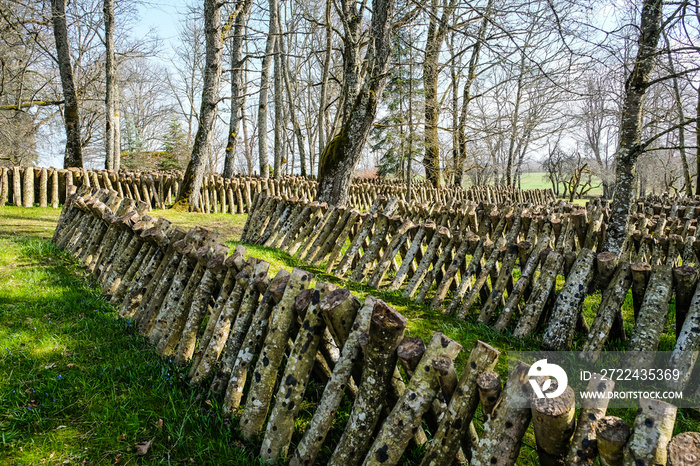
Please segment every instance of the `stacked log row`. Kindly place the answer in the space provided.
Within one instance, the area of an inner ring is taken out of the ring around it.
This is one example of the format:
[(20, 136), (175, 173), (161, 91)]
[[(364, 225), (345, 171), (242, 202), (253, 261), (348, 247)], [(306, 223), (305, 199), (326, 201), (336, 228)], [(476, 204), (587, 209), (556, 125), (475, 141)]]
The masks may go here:
[[(92, 272), (123, 317), (132, 320), (159, 353), (190, 367), (189, 381), (222, 397), (226, 416), (239, 411), (240, 432), (251, 441), (262, 434), (260, 458), (271, 463), (285, 456), (295, 465), (314, 464), (324, 445), (332, 451), (328, 461), (333, 464), (398, 464), (411, 442), (424, 446), (422, 464), (449, 465), (456, 459), (471, 458), (471, 464), (516, 464), (526, 430), (532, 418), (541, 464), (558, 464), (566, 457), (591, 463), (597, 453), (596, 434), (607, 465), (616, 458), (658, 465), (668, 450), (676, 462), (686, 456), (684, 449), (694, 448), (687, 435), (671, 441), (676, 409), (657, 400), (642, 400), (632, 436), (617, 436), (608, 431), (620, 422), (607, 423), (605, 402), (584, 404), (578, 427), (574, 419), (573, 399), (552, 404), (526, 406), (529, 397), (528, 364), (517, 362), (502, 391), (499, 377), (492, 372), (500, 352), (483, 342), (477, 342), (460, 377), (453, 365), (462, 345), (437, 332), (428, 343), (404, 335), (407, 320), (383, 301), (370, 296), (362, 303), (348, 291), (313, 279), (313, 275), (301, 269), (281, 270), (273, 277), (268, 275), (269, 263), (247, 256), (241, 245), (231, 255), (217, 233), (199, 227), (186, 232), (163, 219), (150, 218), (148, 204), (123, 198), (114, 190), (72, 186), (52, 241), (69, 251)], [(310, 378), (327, 384), (309, 425), (294, 449), (291, 440)], [(344, 393), (352, 398), (349, 419), (335, 444), (326, 437)], [(480, 439), (472, 423), (480, 401), (487, 421)], [(424, 419), (435, 434), (428, 439), (420, 426)], [(339, 347), (339, 354), (332, 358), (328, 346)], [(401, 377), (397, 364), (402, 364), (408, 379)], [(605, 390), (594, 380), (591, 390)]]
[[(55, 208), (65, 202), (66, 186), (72, 185), (115, 189), (121, 196), (149, 203), (152, 208), (162, 208), (173, 204), (182, 180), (182, 173), (178, 171), (113, 171), (71, 168), (66, 170), (62, 169), (33, 167), (0, 167), (0, 206), (9, 202), (27, 207), (37, 204), (44, 207), (50, 204)], [(467, 190), (453, 187), (436, 189), (425, 183), (413, 183), (410, 195), (405, 185), (377, 180), (354, 179), (349, 190), (349, 205), (363, 211), (368, 210), (379, 196), (394, 197), (409, 205), (416, 203), (423, 205), (444, 205), (450, 202), (529, 202), (535, 204), (546, 204), (555, 201), (550, 190), (534, 190), (524, 191), (514, 188), (490, 186), (475, 186)], [(202, 212), (221, 213), (241, 214), (250, 212), (255, 193), (265, 192), (273, 196), (312, 199), (316, 196), (317, 182), (309, 177), (291, 176), (269, 179), (238, 174), (231, 178), (224, 178), (217, 174), (206, 174), (201, 188)]]
[[(407, 216), (404, 203), (396, 198), (377, 197), (368, 212), (261, 193), (254, 198), (254, 208), (245, 225), (242, 242), (279, 248), (329, 273), (380, 289), (401, 290), (405, 296), (462, 319), (473, 318), (501, 332), (508, 331), (523, 339), (544, 330), (544, 345), (553, 350), (569, 349), (580, 338), (589, 358), (595, 359), (610, 341), (628, 339), (635, 349), (655, 351), (669, 314), (671, 296), (676, 296), (676, 327), (679, 337), (675, 362), (681, 368), (689, 368), (695, 361), (683, 356), (700, 347), (700, 340), (692, 330), (698, 319), (697, 300), (691, 299), (698, 285), (695, 228), (678, 228), (694, 219), (695, 208), (674, 209), (684, 217), (662, 217), (653, 212), (663, 208), (650, 206), (651, 219), (636, 208), (625, 247), (619, 258), (611, 253), (598, 253), (604, 240), (608, 211), (603, 201), (592, 202), (583, 209), (565, 204), (546, 206), (489, 205), (450, 200), (446, 207), (428, 211), (426, 222)], [(635, 301), (634, 331), (626, 331), (621, 307), (630, 288)], [(599, 292), (603, 298), (593, 319), (583, 316), (583, 301)], [(557, 285), (558, 277), (564, 277), (563, 285)]]

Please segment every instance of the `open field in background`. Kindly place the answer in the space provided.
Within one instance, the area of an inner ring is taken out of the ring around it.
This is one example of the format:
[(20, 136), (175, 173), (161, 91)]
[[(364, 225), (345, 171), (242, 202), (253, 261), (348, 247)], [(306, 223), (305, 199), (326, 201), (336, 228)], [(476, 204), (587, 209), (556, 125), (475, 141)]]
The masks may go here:
[[(551, 181), (547, 178), (545, 172), (533, 172), (529, 173), (523, 173), (521, 176), (521, 183), (519, 187), (524, 190), (535, 189), (551, 189), (552, 187)], [(590, 197), (597, 197), (603, 195), (602, 185), (600, 185), (600, 180), (594, 176), (593, 179), (595, 184), (599, 186), (589, 191), (587, 195)], [(574, 199), (574, 202), (578, 204), (584, 204), (587, 199)], [(466, 188), (470, 186), (467, 178)]]
[[(104, 300), (88, 275), (67, 255), (49, 243), (60, 211), (52, 209), (0, 207), (0, 443), (0, 456), (9, 464), (184, 464), (256, 464), (257, 447), (243, 443), (237, 433), (237, 419), (223, 419), (216, 399), (184, 381), (184, 370), (163, 359), (137, 334), (127, 321), (120, 320), (113, 307)], [(409, 320), (408, 335), (429, 339), (434, 331), (441, 331), (465, 346), (456, 364), (460, 372), (475, 341), (480, 338), (504, 352), (540, 349), (536, 340), (521, 340), (497, 333), (489, 327), (469, 321), (461, 321), (404, 298), (400, 292), (383, 292), (322, 273), (322, 268), (307, 267), (284, 252), (256, 246), (246, 246), (250, 255), (271, 262), (270, 275), (282, 268), (300, 267), (315, 273), (316, 279), (331, 282), (350, 289), (363, 300), (370, 293), (390, 303)], [(228, 245), (235, 247), (246, 217), (221, 214), (190, 214), (166, 211), (152, 211), (153, 217), (164, 216), (185, 229), (197, 225), (222, 231)], [(700, 414), (690, 410), (680, 410), (674, 432), (700, 431)], [(518, 464), (526, 466), (538, 464), (534, 436), (530, 427)], [(293, 442), (298, 441), (314, 410), (312, 404), (303, 409)], [(339, 413), (329, 439), (337, 441), (346, 418), (349, 402), (344, 403), (345, 411)], [(601, 296), (587, 298), (583, 311), (591, 322)], [(673, 308), (660, 349), (672, 349)], [(147, 456), (135, 456), (134, 445), (152, 440)], [(609, 410), (609, 414), (620, 416), (632, 423), (636, 410)], [(623, 309), (629, 331), (632, 327), (632, 307), (630, 295)], [(505, 380), (507, 368), (505, 356), (496, 369)], [(311, 383), (306, 393), (319, 393), (324, 387)], [(482, 415), (477, 413), (477, 430), (482, 429)]]

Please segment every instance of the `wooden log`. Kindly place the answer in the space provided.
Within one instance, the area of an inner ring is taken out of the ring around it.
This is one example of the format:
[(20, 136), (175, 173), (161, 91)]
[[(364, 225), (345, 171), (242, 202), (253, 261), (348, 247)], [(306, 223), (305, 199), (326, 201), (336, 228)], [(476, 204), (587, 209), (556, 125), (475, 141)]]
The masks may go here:
[(435, 225), (434, 223), (431, 222), (421, 225), (415, 235), (407, 252), (402, 261), (402, 263), (393, 280), (387, 288), (390, 291), (394, 291), (399, 289), (403, 283), (410, 269), (412, 263), (419, 251), (424, 238)]
[(610, 282), (616, 270), (618, 262), (617, 254), (610, 252), (601, 252), (596, 257), (596, 268), (595, 289), (601, 290), (605, 290)]
[(463, 237), (461, 243), (447, 269), (441, 281), (437, 286), (434, 296), (430, 304), (432, 308), (436, 309), (440, 307), (456, 276), (465, 260), (468, 251), (477, 249), (479, 246), (483, 247), (483, 240), (474, 234), (469, 237)]
[(632, 277), (630, 265), (626, 261), (619, 264), (615, 274), (604, 293), (599, 307), (590, 330), (587, 335), (582, 350), (589, 361), (596, 361), (599, 355), (608, 339), (615, 322), (622, 318), (621, 309), (632, 281)]
[(398, 228), (389, 244), (385, 249), (385, 251), (374, 268), (373, 272), (367, 284), (371, 287), (378, 288), (392, 262), (396, 256), (408, 241), (411, 233), (415, 228), (414, 224), (410, 219), (406, 219)]
[(201, 337), (198, 342), (198, 351), (192, 354), (188, 379), (192, 379), (197, 369), (215, 331), (220, 316), (225, 306), (229, 296), (235, 285), (235, 277), (238, 272), (236, 268), (230, 265), (229, 259), (223, 264), (226, 268), (225, 276), (222, 283), (219, 294), (215, 301), (212, 311), (209, 313), (207, 325)]
[(8, 169), (3, 167), (0, 170), (0, 207), (4, 207), (8, 202), (9, 188), (9, 182)]
[(493, 283), (492, 290), (486, 302), (482, 304), (478, 319), (481, 323), (489, 323), (495, 314), (498, 306), (503, 299), (508, 282), (512, 280), (512, 273), (519, 250), (517, 245), (511, 243), (505, 246), (507, 250), (500, 269), (497, 280)]
[(673, 272), (675, 295), (675, 332), (677, 339), (681, 334), (681, 330), (690, 306), (692, 297), (696, 288), (698, 281), (698, 273), (696, 269), (688, 265), (673, 268)]
[(580, 252), (568, 278), (556, 300), (549, 323), (543, 337), (544, 346), (549, 349), (556, 350), (569, 350), (572, 344), (577, 321), (585, 295), (585, 291), (593, 278), (593, 267), (596, 255), (592, 250), (583, 248)]
[[(192, 301), (189, 311), (178, 340), (177, 345), (172, 355), (173, 360), (179, 364), (183, 364), (189, 361), (194, 353), (198, 332), (207, 310), (209, 301), (214, 294), (219, 282), (226, 279), (223, 278), (226, 271), (225, 263), (226, 255), (222, 250), (212, 256), (206, 265), (206, 270), (194, 295)], [(254, 269), (254, 274), (262, 272)], [(266, 279), (267, 273), (267, 269), (264, 273)]]
[(673, 437), (669, 443), (667, 448), (668, 452), (668, 466), (691, 466), (700, 464), (700, 433), (694, 432), (684, 432)]
[[(366, 247), (362, 256), (355, 267), (351, 275), (350, 279), (358, 283), (363, 281), (370, 270), (375, 260), (379, 258), (381, 249), (387, 243), (387, 238), (391, 225), (391, 218), (383, 213), (379, 213), (375, 221), (373, 234), (368, 247)], [(405, 233), (410, 225), (404, 223), (403, 227), (403, 231), (397, 231), (396, 234), (399, 235)]]
[(313, 464), (323, 444), (343, 395), (345, 387), (349, 380), (355, 361), (361, 354), (361, 337), (368, 331), (376, 299), (370, 295), (358, 312), (353, 323), (351, 331), (344, 346), (340, 357), (333, 370), (331, 377), (327, 383), (320, 401), (308, 428), (297, 447), (290, 462), (290, 466), (304, 466)]
[[(264, 293), (269, 283), (269, 279), (267, 275), (268, 267), (264, 267), (264, 270), (260, 271), (255, 270), (240, 306), (234, 323), (233, 323), (226, 343), (225, 350), (219, 362), (217, 373), (211, 387), (212, 392), (219, 393), (227, 389), (229, 384), (233, 366), (239, 353), (251, 325), (257, 308), (260, 295)], [(224, 405), (224, 411), (226, 412), (228, 406)]]
[(362, 381), (345, 429), (329, 461), (329, 465), (355, 466), (365, 455), (372, 440), (372, 433), (381, 413), (387, 405), (386, 393), (396, 366), (397, 357), (395, 351), (403, 336), (407, 323), (406, 319), (382, 301), (377, 301), (374, 305), (369, 330), (368, 341), (366, 347)]
[(563, 264), (563, 259), (562, 255), (554, 251), (550, 251), (545, 260), (539, 277), (533, 288), (531, 295), (513, 332), (513, 336), (520, 338), (524, 338), (530, 336), (534, 331), (544, 312), (548, 301), (553, 294), (556, 283), (556, 278)]
[(427, 347), (421, 337), (405, 337), (398, 346), (396, 352), (399, 361), (410, 379), (417, 367)]
[(34, 181), (35, 176), (33, 167), (25, 167), (23, 174), (23, 181), (22, 206), (25, 207), (33, 207), (35, 202)]
[(528, 374), (530, 366), (522, 362), (518, 361), (509, 376), (500, 399), (491, 417), (485, 422), (483, 435), (473, 453), (471, 466), (485, 466), (489, 465), (502, 466), (510, 466), (515, 464), (519, 454), (523, 437), (531, 419), (531, 410), (526, 408), (531, 392)]
[(206, 348), (202, 348), (203, 353), (195, 370), (191, 377), (191, 383), (196, 384), (200, 383), (212, 373), (231, 331), (231, 328), (236, 319), (237, 315), (246, 292), (250, 289), (250, 295), (254, 294), (255, 290), (251, 283), (251, 276), (253, 273), (253, 267), (258, 264), (251, 264), (236, 275), (235, 280), (235, 284), (224, 305), (219, 315), (211, 337), (209, 340)]
[(533, 398), (531, 407), (533, 422), (533, 429), (536, 441), (539, 460), (541, 466), (557, 466), (565, 464), (564, 460), (575, 428), (575, 396), (573, 390), (569, 385), (561, 396), (554, 398)]
[[(660, 265), (653, 270), (634, 330), (627, 347), (629, 357), (628, 362), (638, 368), (649, 367), (652, 361), (649, 353), (657, 350), (669, 310), (669, 302), (673, 291), (672, 282), (672, 271), (670, 266)], [(637, 352), (645, 352), (637, 354)]]
[(677, 381), (669, 381), (669, 386), (679, 390), (683, 389), (687, 384), (693, 371), (700, 347), (700, 287), (696, 287), (692, 297), (689, 309), (677, 338), (673, 351), (668, 364), (669, 370), (678, 369), (680, 376)]
[(639, 311), (642, 305), (651, 273), (652, 268), (647, 262), (637, 262), (631, 265), (632, 279), (633, 279), (632, 286), (633, 304), (635, 321), (638, 319)]
[(240, 425), (241, 431), (245, 438), (250, 439), (259, 433), (264, 425), (277, 381), (277, 375), (282, 360), (292, 324), (295, 319), (293, 304), (295, 298), (301, 291), (307, 288), (313, 276), (303, 270), (295, 268), (292, 272), (283, 296), (270, 321), (269, 329), (254, 372), (255, 381), (252, 385), (247, 397), (244, 409), (240, 419)]
[(360, 212), (353, 208), (345, 211), (342, 218), (339, 220), (330, 232), (322, 241), (321, 245), (314, 256), (309, 263), (312, 265), (318, 266), (326, 257), (334, 251), (337, 245), (343, 246), (348, 235), (351, 227), (355, 222)]
[(668, 456), (667, 446), (673, 435), (673, 431), (677, 410), (675, 406), (658, 400), (648, 399), (641, 399), (639, 403), (640, 407), (633, 426), (632, 434), (624, 449), (624, 456), (623, 465), (637, 466), (666, 465)]
[(48, 207), (48, 172), (46, 168), (40, 168), (40, 177), (39, 184), (40, 182), (39, 191), (39, 207)]
[[(281, 457), (287, 457), (288, 447), (294, 433), (295, 419), (301, 407), (304, 395), (315, 361), (315, 356), (326, 324), (321, 314), (332, 314), (335, 306), (344, 306), (348, 300), (339, 300), (328, 292), (331, 288), (326, 283), (318, 282), (312, 294), (310, 303), (299, 332), (296, 337), (285, 368), (278, 391), (275, 403), (272, 410), (260, 451), (260, 457), (267, 462), (272, 462)], [(355, 300), (351, 303), (356, 304), (355, 313), (359, 307), (359, 301)]]
[(478, 273), (481, 267), (482, 257), (491, 255), (488, 252), (493, 244), (488, 240), (484, 240), (479, 242), (472, 256), (471, 260), (465, 270), (461, 272), (461, 281), (454, 294), (452, 299), (445, 312), (448, 314), (454, 314), (461, 305), (464, 297), (470, 290), (471, 286), (471, 279), (474, 274)]
[(290, 278), (290, 273), (284, 269), (281, 269), (267, 287), (254, 316), (245, 338), (231, 369), (231, 374), (229, 379), (223, 404), (225, 412), (232, 412), (240, 406), (250, 364), (259, 351), (265, 337), (273, 307), (281, 301)]
[(502, 382), (499, 374), (491, 370), (484, 371), (477, 377), (476, 382), (479, 396), (479, 400), (481, 404), (481, 409), (485, 419), (487, 419), (491, 416), (502, 391)]
[[(599, 421), (605, 417), (606, 411), (610, 399), (605, 396), (598, 397), (591, 396), (583, 399), (577, 425), (566, 457), (565, 464), (571, 464), (575, 465), (580, 464), (593, 465), (598, 454), (596, 430)], [(585, 391), (592, 394), (596, 393), (605, 394), (614, 389), (614, 382), (604, 378), (599, 374), (593, 373)]]
[(421, 464), (423, 466), (429, 465), (434, 466), (451, 463), (460, 448), (460, 439), (464, 437), (468, 429), (479, 402), (479, 396), (477, 388), (477, 378), (482, 372), (492, 370), (496, 365), (500, 352), (482, 341), (478, 341), (469, 355), (469, 359), (445, 413), (432, 440), (428, 445)]
[(336, 289), (324, 297), (320, 306), (321, 314), (334, 340), (341, 348), (347, 339), (349, 334), (357, 312), (360, 307), (360, 302), (348, 289)]
[(607, 416), (600, 419), (596, 425), (596, 444), (598, 451), (601, 466), (623, 466), (624, 446), (627, 442), (630, 436), (630, 428), (628, 424), (620, 418), (613, 416)]
[(414, 431), (420, 426), (421, 419), (430, 407), (440, 388), (440, 378), (432, 363), (439, 357), (447, 357), (451, 362), (457, 356), (462, 346), (453, 340), (436, 331), (422, 358), (414, 375), (410, 380), (404, 392), (381, 427), (363, 463), (365, 466), (374, 465), (394, 465), (398, 463), (409, 442), (414, 435)]
[(520, 253), (527, 248), (528, 242), (522, 242), (518, 243), (518, 249), (519, 259), (521, 263), (521, 274), (510, 292), (507, 300), (496, 322), (493, 327), (496, 331), (501, 332), (508, 326), (512, 317), (519, 306), (520, 299), (525, 296), (534, 277), (536, 269), (540, 261), (540, 255), (549, 242), (549, 236), (545, 234), (540, 236), (537, 244), (531, 252), (523, 265), (523, 257)]

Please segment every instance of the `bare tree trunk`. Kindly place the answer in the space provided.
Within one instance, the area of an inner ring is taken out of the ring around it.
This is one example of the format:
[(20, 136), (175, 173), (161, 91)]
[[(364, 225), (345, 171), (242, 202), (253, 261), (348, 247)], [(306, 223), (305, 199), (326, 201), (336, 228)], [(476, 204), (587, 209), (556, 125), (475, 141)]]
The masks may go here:
[[(378, 105), (389, 75), (388, 66), (392, 48), (392, 23), (390, 19), (393, 14), (394, 0), (372, 0), (372, 15), (369, 46), (367, 50), (368, 68), (362, 87), (353, 99), (352, 110), (344, 121), (339, 133), (325, 148), (319, 162), (318, 201), (336, 205), (346, 204), (351, 178), (355, 167), (359, 161), (375, 117)], [(355, 6), (347, 5), (343, 8), (351, 9)], [(347, 93), (345, 98), (352, 98)]]
[(680, 125), (678, 129), (679, 145), (679, 149), (681, 158), (683, 173), (685, 193), (688, 196), (692, 196), (693, 193), (689, 167), (686, 154), (685, 141), (685, 126), (683, 125), (685, 118), (681, 95), (677, 76), (676, 75), (670, 47), (665, 32), (664, 34), (668, 48), (667, 53), (669, 69), (673, 76), (672, 81), (675, 104), (678, 116), (678, 121)]
[(276, 1), (278, 10), (276, 15), (277, 23), (275, 27), (277, 31), (277, 36), (275, 41), (274, 54), (274, 106), (275, 112), (274, 135), (274, 155), (273, 159), (274, 175), (274, 179), (279, 179), (281, 175), (282, 167), (284, 163), (283, 159), (284, 147), (283, 136), (285, 116), (284, 115), (284, 93), (282, 87), (282, 71), (281, 54), (282, 30), (280, 26), (279, 15), (279, 3)]
[(252, 0), (238, 0), (236, 10), (238, 12), (235, 21), (231, 44), (231, 112), (229, 128), (228, 140), (226, 148), (225, 161), (223, 176), (227, 179), (233, 177), (235, 166), (235, 159), (239, 128), (244, 120), (243, 108), (245, 103), (245, 86), (243, 82), (243, 78), (244, 70), (243, 45), (245, 37), (245, 31), (248, 14), (252, 5)]
[(105, 114), (106, 118), (105, 135), (105, 169), (110, 170), (115, 169), (115, 134), (114, 130), (116, 122), (114, 116), (115, 111), (116, 77), (116, 72), (114, 34), (114, 0), (104, 0), (104, 16), (106, 57), (105, 62), (106, 67), (105, 98)]
[(200, 199), (200, 192), (206, 163), (211, 143), (211, 135), (216, 114), (216, 109), (219, 99), (219, 89), (223, 48), (221, 20), (221, 3), (215, 0), (204, 0), (205, 35), (206, 45), (206, 58), (198, 129), (195, 139), (192, 155), (185, 172), (175, 205), (179, 208), (201, 210)]
[(428, 26), (423, 67), (423, 80), (425, 96), (425, 119), (424, 123), (425, 133), (425, 154), (423, 160), (427, 180), (435, 187), (441, 187), (441, 179), (439, 155), (438, 126), (438, 80), (439, 70), (438, 61), (443, 42), (449, 29), (448, 23), (456, 6), (456, 0), (452, 0), (443, 8), (442, 15), (438, 19), (438, 0), (431, 0), (430, 22)]
[[(331, 0), (326, 0), (325, 17), (326, 43), (323, 65), (323, 70), (321, 82), (321, 89), (319, 101), (318, 126), (318, 143), (319, 153), (323, 154), (325, 148), (326, 142), (325, 136), (327, 131), (326, 126), (326, 111), (328, 90), (328, 86), (330, 71), (332, 47), (331, 7)], [(313, 173), (313, 160), (311, 166), (311, 173)]]
[(270, 15), (269, 28), (266, 43), (265, 54), (262, 61), (261, 70), (258, 115), (258, 156), (259, 160), (260, 176), (266, 179), (269, 178), (269, 152), (267, 140), (267, 114), (269, 83), (270, 67), (273, 56), (277, 34), (277, 0), (269, 0)]
[(606, 240), (602, 250), (619, 254), (625, 240), (628, 218), (634, 192), (635, 167), (637, 159), (644, 149), (640, 142), (641, 134), (641, 123), (644, 97), (654, 67), (661, 27), (663, 4), (662, 0), (644, 0), (642, 9), (639, 42), (639, 47), (632, 72), (625, 84), (625, 95), (620, 124), (620, 138), (616, 156), (616, 181), (611, 209), (611, 220), (608, 226)]
[(57, 53), (57, 59), (65, 103), (64, 114), (64, 121), (66, 132), (66, 145), (64, 161), (64, 168), (73, 167), (83, 168), (81, 144), (81, 132), (79, 107), (71, 62), (65, 9), (67, 0), (52, 0), (52, 21)]

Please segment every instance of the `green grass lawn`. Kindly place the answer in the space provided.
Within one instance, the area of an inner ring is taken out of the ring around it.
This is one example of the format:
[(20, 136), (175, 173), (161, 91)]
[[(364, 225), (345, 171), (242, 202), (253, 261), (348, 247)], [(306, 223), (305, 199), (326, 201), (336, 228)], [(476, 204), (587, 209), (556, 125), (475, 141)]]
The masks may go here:
[[(243, 443), (236, 430), (237, 420), (222, 418), (217, 399), (184, 381), (186, 371), (159, 357), (127, 321), (119, 319), (113, 307), (103, 300), (89, 276), (65, 253), (56, 249), (50, 242), (59, 212), (53, 209), (0, 207), (0, 442), (0, 464), (255, 464), (256, 446)], [(429, 339), (434, 331), (441, 331), (465, 346), (456, 364), (460, 372), (476, 339), (481, 339), (505, 352), (496, 369), (506, 379), (506, 352), (540, 349), (538, 341), (516, 339), (470, 320), (462, 321), (401, 297), (401, 292), (382, 292), (323, 273), (322, 268), (308, 267), (284, 252), (256, 246), (247, 246), (249, 254), (271, 262), (270, 275), (282, 268), (301, 267), (314, 273), (317, 280), (329, 281), (351, 290), (362, 299), (370, 293), (390, 303), (409, 320), (407, 334)], [(187, 214), (155, 210), (151, 216), (164, 216), (185, 227), (199, 225), (222, 230), (229, 246), (236, 246), (245, 217), (219, 214)], [(700, 431), (697, 412), (680, 410), (674, 432)], [(534, 436), (529, 428), (518, 465), (538, 465)], [(297, 442), (313, 412), (313, 403), (305, 403), (293, 442)], [(338, 440), (347, 411), (347, 401), (329, 438)], [(593, 295), (583, 307), (590, 323), (598, 296)], [(145, 457), (136, 456), (134, 449), (138, 443), (152, 441)], [(611, 413), (633, 422), (636, 410), (616, 410)], [(313, 383), (306, 392), (309, 399), (317, 398), (323, 387)], [(477, 429), (481, 430), (481, 414), (477, 412)], [(663, 346), (673, 345), (671, 340), (664, 339)]]

